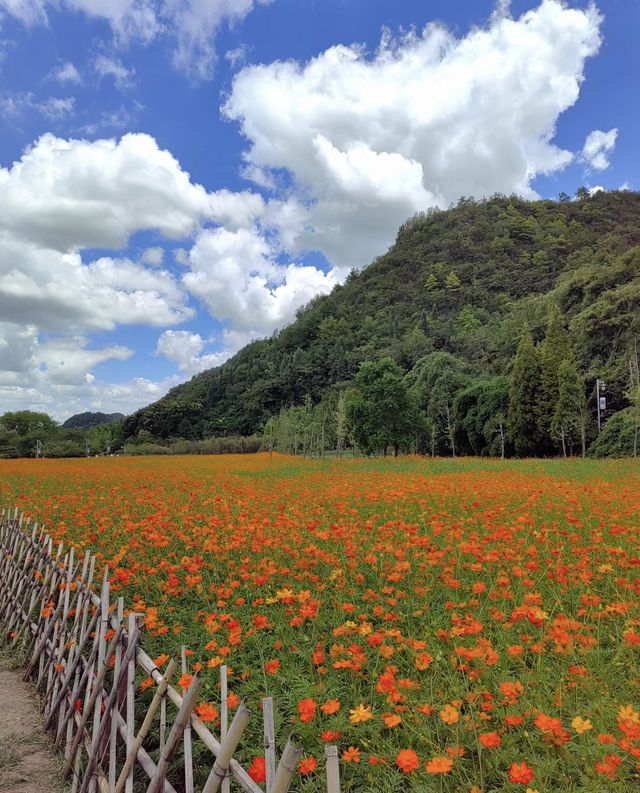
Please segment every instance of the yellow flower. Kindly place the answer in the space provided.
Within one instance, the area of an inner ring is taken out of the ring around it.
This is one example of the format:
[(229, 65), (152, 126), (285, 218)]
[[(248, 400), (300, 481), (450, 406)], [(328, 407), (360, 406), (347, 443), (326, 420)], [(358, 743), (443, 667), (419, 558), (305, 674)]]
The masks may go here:
[(526, 793), (539, 793), (539, 791), (537, 789), (527, 788)]
[(372, 718), (371, 706), (367, 706), (360, 704), (354, 709), (350, 710), (350, 714), (349, 719), (352, 724), (355, 724), (367, 721)]
[(636, 725), (640, 725), (640, 714), (635, 710), (631, 704), (625, 706), (621, 706), (617, 714), (618, 720), (623, 721), (630, 722)]
[(578, 734), (582, 734), (592, 729), (593, 729), (593, 725), (589, 719), (584, 719), (580, 716), (576, 716), (572, 721), (571, 724), (574, 729)]
[(459, 719), (459, 712), (456, 708), (449, 704), (447, 704), (440, 712), (440, 717), (442, 721), (449, 725), (455, 724)]

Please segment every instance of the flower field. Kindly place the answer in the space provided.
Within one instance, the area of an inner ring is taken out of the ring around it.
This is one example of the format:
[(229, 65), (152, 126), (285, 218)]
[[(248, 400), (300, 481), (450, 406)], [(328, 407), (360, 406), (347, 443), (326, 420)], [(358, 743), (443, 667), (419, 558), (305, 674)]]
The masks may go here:
[[(21, 507), (59, 540), (95, 551), (112, 570), (112, 586), (125, 596), (128, 608), (146, 613), (146, 650), (160, 662), (186, 644), (206, 684), (198, 713), (216, 726), (217, 666), (229, 665), (231, 708), (244, 696), (255, 703), (268, 694), (274, 696), (279, 744), (294, 729), (305, 749), (299, 788), (307, 792), (327, 790), (319, 775), (325, 741), (340, 746), (343, 791), (512, 791), (622, 793), (640, 785), (640, 464), (634, 462), (433, 460), (427, 459), (312, 461), (266, 454), (252, 456), (0, 461), (0, 504)], [(238, 757), (258, 782), (263, 779), (261, 735), (248, 729)]]

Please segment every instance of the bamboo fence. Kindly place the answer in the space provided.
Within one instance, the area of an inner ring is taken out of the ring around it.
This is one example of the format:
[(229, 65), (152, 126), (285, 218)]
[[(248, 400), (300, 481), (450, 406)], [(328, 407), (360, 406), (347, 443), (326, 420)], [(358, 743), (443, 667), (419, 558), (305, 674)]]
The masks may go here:
[[(175, 671), (188, 672), (186, 647), (179, 662), (172, 658), (163, 672), (142, 649), (141, 636), (145, 624), (141, 614), (125, 613), (123, 598), (111, 603), (108, 567), (96, 583), (96, 558), (88, 551), (78, 559), (74, 549), (58, 544), (36, 523), (32, 524), (17, 508), (0, 512), (0, 627), (11, 648), (29, 658), (23, 679), (33, 681), (42, 696), (45, 728), (54, 735), (54, 747), (64, 753), (63, 777), (70, 781), (70, 793), (197, 793), (194, 772), (204, 779), (202, 757), (214, 756), (203, 767), (210, 771), (199, 793), (227, 793), (232, 789), (255, 793), (285, 793), (291, 789), (302, 752), (291, 734), (278, 760), (276, 749), (273, 698), (263, 698), (260, 709), (263, 726), (266, 785), (261, 788), (233, 756), (252, 714), (243, 699), (229, 724), (226, 666), (220, 666), (220, 732), (218, 738), (193, 711), (202, 683), (195, 672), (188, 689), (181, 693), (170, 684)], [(340, 793), (338, 750), (334, 745), (325, 748), (327, 793)], [(153, 698), (143, 695), (136, 679), (141, 675), (153, 681)]]

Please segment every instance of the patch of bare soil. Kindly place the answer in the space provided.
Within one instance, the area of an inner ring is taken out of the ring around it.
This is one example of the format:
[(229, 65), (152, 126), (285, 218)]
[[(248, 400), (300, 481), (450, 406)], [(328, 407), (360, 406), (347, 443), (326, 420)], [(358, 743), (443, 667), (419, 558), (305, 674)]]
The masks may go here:
[(51, 740), (42, 730), (42, 717), (33, 688), (22, 681), (21, 671), (12, 668), (11, 662), (4, 650), (0, 648), (0, 793), (61, 793), (63, 786), (60, 780), (59, 763), (51, 751)]

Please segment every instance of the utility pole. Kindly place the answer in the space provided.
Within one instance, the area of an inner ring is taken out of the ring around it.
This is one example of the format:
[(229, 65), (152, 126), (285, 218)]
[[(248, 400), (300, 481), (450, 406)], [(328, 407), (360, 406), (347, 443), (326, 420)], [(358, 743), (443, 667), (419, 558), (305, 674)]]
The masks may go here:
[(602, 380), (598, 378), (596, 381), (597, 412), (597, 420), (598, 432), (600, 432), (602, 423), (602, 413), (606, 408), (606, 398), (604, 395), (606, 388), (606, 383)]
[(36, 440), (36, 458), (40, 458), (42, 455), (42, 441), (40, 440)]
[(90, 457), (91, 451), (90, 440), (87, 438), (85, 442), (85, 451), (86, 457)]

